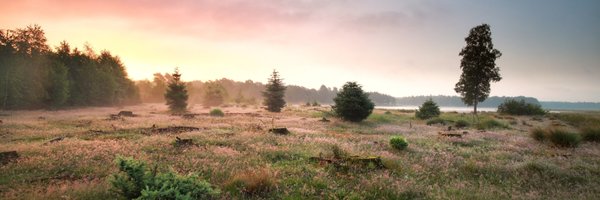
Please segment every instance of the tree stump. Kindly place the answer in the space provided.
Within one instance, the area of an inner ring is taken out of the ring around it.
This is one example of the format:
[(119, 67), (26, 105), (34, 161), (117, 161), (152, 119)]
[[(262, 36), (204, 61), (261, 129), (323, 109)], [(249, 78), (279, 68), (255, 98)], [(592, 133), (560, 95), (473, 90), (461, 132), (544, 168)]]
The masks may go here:
[(175, 146), (181, 147), (182, 146), (189, 146), (194, 145), (193, 140), (191, 139), (182, 139), (178, 137), (176, 137)]
[(5, 152), (0, 152), (0, 164), (3, 165), (7, 164), (19, 158), (19, 154), (15, 151), (9, 151)]
[(135, 116), (132, 111), (120, 111), (118, 114), (118, 116), (132, 117), (136, 117)]
[(272, 128), (268, 130), (269, 132), (282, 135), (286, 135), (290, 133), (288, 129), (284, 127), (279, 127), (281, 128)]

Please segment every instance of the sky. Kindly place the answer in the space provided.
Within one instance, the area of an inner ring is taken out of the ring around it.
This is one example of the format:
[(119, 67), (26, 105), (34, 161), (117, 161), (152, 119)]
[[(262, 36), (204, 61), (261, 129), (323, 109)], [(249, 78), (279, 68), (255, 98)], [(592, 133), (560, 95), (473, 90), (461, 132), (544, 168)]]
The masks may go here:
[(500, 82), (492, 83), (491, 96), (530, 96), (546, 101), (600, 102), (600, 0), (505, 0), (501, 1), (483, 0), (402, 0), (185, 0), (181, 1), (155, 0), (107, 0), (101, 1), (79, 0), (0, 0), (0, 29), (15, 29), (38, 23), (44, 30), (50, 46), (57, 46), (64, 39), (73, 46), (81, 48), (87, 43), (97, 51), (106, 50), (119, 57), (125, 65), (130, 78), (136, 80), (151, 79), (154, 73), (169, 73), (179, 66), (184, 81), (227, 78), (239, 81), (251, 80), (265, 83), (273, 70), (279, 71), (286, 84), (317, 88), (323, 84), (329, 87), (341, 87), (346, 81), (356, 81), (367, 91), (375, 91), (399, 97), (418, 95), (457, 95), (454, 87), (461, 73), (459, 52), (466, 45), (464, 40), (471, 28), (484, 23), (490, 24), (494, 46), (504, 54), (496, 62), (503, 78)]

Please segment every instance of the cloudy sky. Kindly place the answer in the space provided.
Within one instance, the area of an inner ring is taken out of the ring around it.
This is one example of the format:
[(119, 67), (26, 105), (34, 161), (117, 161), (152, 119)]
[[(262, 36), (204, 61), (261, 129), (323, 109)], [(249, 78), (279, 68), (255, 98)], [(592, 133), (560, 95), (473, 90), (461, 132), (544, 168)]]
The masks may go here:
[(497, 60), (503, 80), (492, 85), (492, 95), (505, 96), (530, 95), (541, 100), (579, 101), (600, 101), (600, 0), (526, 0), (482, 1), (460, 0), (447, 1), (411, 0), (406, 1), (390, 0), (193, 0), (178, 1), (106, 0), (102, 1), (72, 0), (39, 1), (33, 0), (0, 0), (0, 29), (21, 28), (34, 23), (42, 26), (51, 45), (56, 46), (64, 39), (77, 48), (89, 43), (96, 50), (108, 50), (122, 59), (131, 78), (138, 80), (151, 78), (154, 72), (171, 72), (176, 65), (182, 71), (184, 80), (210, 80), (224, 77), (240, 81), (249, 80), (265, 82), (272, 70), (277, 69), (288, 84), (317, 88), (322, 84), (339, 87), (346, 81), (358, 81), (367, 91), (377, 91), (396, 96), (425, 95), (455, 95), (453, 88), (461, 73), (459, 53), (470, 28), (484, 23), (491, 24), (494, 46), (504, 54)]

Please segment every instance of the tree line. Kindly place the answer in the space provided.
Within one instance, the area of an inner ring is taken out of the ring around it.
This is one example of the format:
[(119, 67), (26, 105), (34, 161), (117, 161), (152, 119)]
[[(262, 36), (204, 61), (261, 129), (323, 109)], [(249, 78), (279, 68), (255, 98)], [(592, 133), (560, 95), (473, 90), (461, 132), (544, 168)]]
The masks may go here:
[[(262, 92), (265, 91), (265, 84), (249, 80), (241, 82), (224, 78), (211, 81), (192, 81), (187, 83), (188, 93), (190, 96), (190, 103), (212, 106), (216, 106), (215, 101), (221, 103), (227, 103), (248, 104), (252, 105), (261, 103), (263, 97)], [(292, 104), (300, 104), (316, 102), (320, 104), (334, 104), (334, 98), (339, 92), (338, 87), (328, 87), (322, 84), (319, 89), (310, 89), (305, 87), (293, 85), (287, 85), (284, 98), (285, 101)], [(164, 96), (164, 92), (168, 84), (172, 79), (172, 75), (168, 73), (162, 74), (157, 72), (152, 80), (143, 80), (135, 82), (139, 89), (142, 102), (151, 103), (160, 103), (165, 102)], [(392, 96), (375, 92), (368, 93), (374, 103), (379, 106), (392, 106), (396, 105), (396, 98)]]
[[(457, 96), (435, 95), (437, 96), (418, 96), (402, 97), (396, 98), (396, 105), (401, 106), (415, 106), (420, 105), (430, 99), (431, 99), (435, 102), (440, 106), (451, 107), (460, 107), (467, 106), (461, 99), (461, 97)], [(503, 97), (496, 96), (492, 96), (481, 102), (479, 104), (480, 107), (497, 107), (508, 99), (524, 100), (525, 102), (538, 105), (541, 104), (536, 98), (530, 97), (521, 96), (513, 97), (509, 97), (501, 96)]]
[(15, 109), (53, 109), (71, 106), (104, 106), (134, 104), (140, 102), (138, 90), (133, 81), (128, 78), (124, 66), (118, 57), (112, 55), (107, 51), (103, 51), (98, 54), (87, 44), (82, 51), (72, 47), (65, 41), (61, 42), (59, 46), (52, 50), (47, 42), (44, 32), (40, 26), (34, 25), (24, 28), (0, 30), (0, 108), (4, 110)]

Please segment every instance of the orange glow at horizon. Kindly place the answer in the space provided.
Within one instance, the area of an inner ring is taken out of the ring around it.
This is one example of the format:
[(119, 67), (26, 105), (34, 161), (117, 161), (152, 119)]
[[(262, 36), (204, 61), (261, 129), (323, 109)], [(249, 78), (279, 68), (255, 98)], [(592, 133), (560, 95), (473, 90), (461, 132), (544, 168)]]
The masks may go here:
[[(239, 81), (251, 80), (265, 82), (272, 69), (278, 70), (287, 84), (317, 88), (322, 84), (331, 87), (340, 87), (345, 81), (357, 81), (368, 91), (376, 91), (396, 96), (425, 95), (456, 95), (453, 89), (460, 73), (458, 52), (464, 45), (464, 39), (470, 28), (483, 22), (490, 23), (495, 45), (505, 55), (496, 62), (500, 67), (503, 80), (492, 85), (492, 95), (507, 96), (527, 95), (549, 100), (600, 101), (600, 92), (595, 86), (600, 84), (598, 39), (593, 33), (600, 33), (596, 28), (587, 31), (591, 36), (566, 37), (563, 42), (556, 33), (581, 27), (563, 28), (585, 18), (565, 17), (554, 21), (568, 20), (554, 27), (544, 27), (526, 8), (537, 8), (537, 4), (528, 3), (517, 9), (507, 3), (474, 3), (466, 1), (446, 2), (380, 0), (376, 1), (288, 1), (266, 0), (257, 1), (225, 0), (173, 1), (125, 1), (61, 0), (55, 1), (28, 0), (4, 2), (0, 8), (2, 29), (15, 29), (38, 23), (44, 30), (49, 43), (53, 48), (65, 39), (73, 47), (81, 48), (87, 43), (97, 52), (106, 50), (119, 57), (126, 67), (129, 77), (135, 80), (152, 79), (153, 73), (171, 73), (175, 67), (179, 67), (184, 81), (227, 78)], [(524, 33), (538, 29), (545, 34), (529, 35)], [(560, 46), (561, 50), (552, 50), (554, 46)], [(464, 5), (468, 5), (473, 9), (465, 10)], [(582, 40), (572, 42), (572, 37)], [(569, 64), (573, 70), (563, 67)], [(580, 6), (589, 9), (593, 6)]]

